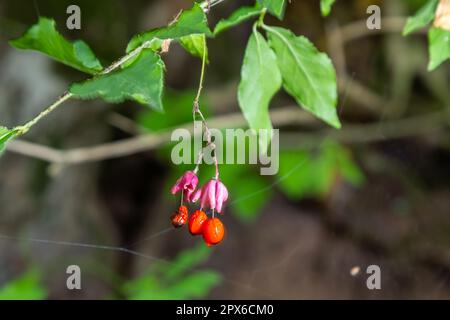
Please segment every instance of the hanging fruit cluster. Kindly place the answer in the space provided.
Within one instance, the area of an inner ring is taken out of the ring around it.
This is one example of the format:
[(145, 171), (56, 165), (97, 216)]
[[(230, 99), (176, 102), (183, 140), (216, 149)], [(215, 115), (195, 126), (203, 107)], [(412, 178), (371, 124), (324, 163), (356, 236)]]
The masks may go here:
[[(215, 245), (219, 243), (223, 240), (225, 232), (224, 226), (220, 219), (215, 216), (215, 212), (221, 213), (223, 205), (228, 200), (228, 191), (224, 184), (218, 179), (218, 175), (214, 178), (210, 180), (201, 188), (197, 189), (198, 179), (196, 173), (198, 165), (194, 171), (188, 171), (179, 178), (171, 190), (172, 195), (181, 192), (181, 203), (178, 211), (171, 216), (172, 225), (176, 228), (181, 227), (187, 223), (190, 233), (195, 236), (202, 235), (205, 242), (208, 246)], [(200, 200), (200, 208), (189, 216), (188, 208), (184, 203), (190, 202), (194, 203)], [(212, 216), (210, 217), (206, 214), (208, 208)]]
[[(219, 180), (219, 168), (218, 161), (215, 149), (216, 147), (211, 137), (211, 132), (207, 124), (207, 122), (200, 109), (199, 99), (202, 91), (206, 62), (206, 44), (204, 41), (202, 60), (202, 65), (200, 79), (197, 94), (193, 102), (193, 111), (194, 130), (196, 118), (200, 118), (207, 143), (205, 148), (210, 148), (214, 160), (215, 170), (215, 176), (207, 182), (200, 188), (197, 189), (198, 181), (197, 173), (204, 156), (203, 149), (199, 153), (196, 166), (194, 170), (185, 172), (176, 182), (170, 191), (174, 195), (179, 192), (181, 193), (180, 207), (176, 213), (172, 215), (171, 220), (174, 227), (179, 228), (188, 222), (189, 232), (193, 235), (202, 235), (205, 242), (208, 246), (215, 245), (219, 243), (223, 240), (225, 232), (224, 226), (219, 218), (215, 217), (215, 211), (221, 213), (223, 205), (228, 200), (228, 191), (224, 184)], [(183, 204), (190, 202), (194, 203), (200, 200), (200, 209), (195, 211), (189, 218), (188, 208)], [(212, 217), (208, 217), (207, 212), (208, 208), (211, 216)]]

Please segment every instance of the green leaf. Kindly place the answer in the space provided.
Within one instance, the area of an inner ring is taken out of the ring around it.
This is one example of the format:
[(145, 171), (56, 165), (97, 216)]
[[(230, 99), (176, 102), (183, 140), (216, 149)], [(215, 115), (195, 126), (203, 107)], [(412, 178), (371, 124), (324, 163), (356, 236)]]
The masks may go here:
[(211, 252), (205, 245), (199, 245), (191, 249), (184, 251), (177, 256), (175, 260), (170, 266), (164, 265), (164, 278), (167, 280), (173, 280), (183, 275), (183, 273), (196, 266), (207, 261), (210, 256)]
[(320, 7), (322, 16), (324, 16), (324, 17), (329, 15), (331, 11), (332, 5), (334, 4), (335, 0), (321, 0), (320, 3)]
[(155, 281), (155, 279), (151, 279), (151, 281), (144, 281), (151, 283), (153, 286), (142, 286), (140, 290), (128, 291), (128, 299), (135, 300), (182, 300), (198, 298), (204, 298), (210, 292), (212, 288), (219, 284), (222, 280), (222, 276), (217, 272), (210, 270), (202, 270), (185, 276), (170, 284), (162, 286)]
[(403, 35), (405, 36), (414, 32), (419, 29), (424, 27), (431, 23), (435, 15), (436, 10), (439, 0), (430, 0), (420, 9), (419, 9), (415, 15), (408, 18), (404, 27), (403, 31)]
[(258, 3), (263, 7), (267, 8), (268, 11), (273, 15), (282, 20), (284, 16), (286, 4), (286, 0), (258, 0)]
[(70, 87), (70, 91), (76, 98), (85, 99), (91, 99), (99, 97), (108, 102), (115, 103), (121, 102), (127, 99), (136, 101), (142, 104), (147, 105), (157, 110), (163, 111), (161, 99), (163, 90), (164, 64), (159, 55), (155, 53), (150, 49), (144, 49), (139, 56), (131, 64), (126, 67), (112, 73), (98, 76), (84, 82), (74, 84)]
[(222, 32), (228, 29), (249, 19), (257, 16), (261, 13), (262, 9), (260, 6), (257, 5), (252, 7), (247, 6), (241, 7), (232, 13), (228, 18), (220, 20), (216, 25), (214, 29), (214, 35), (217, 35)]
[(0, 155), (2, 154), (6, 146), (7, 142), (15, 137), (16, 133), (16, 131), (8, 129), (8, 128), (0, 126)]
[(210, 292), (212, 288), (219, 284), (222, 280), (222, 276), (217, 272), (210, 270), (203, 270), (186, 276), (180, 279), (171, 287), (167, 290), (166, 297), (169, 299), (178, 299), (176, 300), (188, 299), (201, 298), (206, 296)]
[(206, 44), (206, 38), (204, 34), (195, 34), (187, 36), (186, 36), (179, 39), (179, 42), (185, 50), (195, 57), (203, 58), (203, 54), (205, 49), (205, 57), (207, 64), (208, 62), (208, 50)]
[(135, 36), (131, 40), (128, 45), (126, 51), (129, 52), (143, 44), (145, 42), (155, 38), (162, 39), (172, 39), (176, 40), (180, 38), (194, 34), (204, 34), (207, 36), (213, 36), (208, 26), (206, 16), (199, 4), (195, 3), (191, 9), (183, 11), (178, 18), (176, 22), (166, 27), (154, 29), (148, 31)]
[(268, 31), (269, 41), (277, 56), (277, 60), (283, 79), (283, 85), (285, 89), (290, 95), (294, 97), (299, 104), (312, 113), (329, 124), (337, 128), (341, 127), (336, 108), (337, 102), (337, 93), (336, 74), (331, 61), (327, 55), (319, 52), (309, 40), (303, 36), (298, 37), (290, 31), (284, 28), (263, 26)]
[(40, 283), (41, 279), (40, 273), (36, 269), (32, 269), (24, 274), (18, 278), (10, 282), (0, 289), (0, 300), (41, 300), (46, 298), (47, 293), (44, 287), (42, 287)]
[[(239, 105), (251, 129), (257, 130), (259, 129), (272, 130), (272, 126), (268, 109), (270, 101), (276, 92), (280, 89), (282, 82), (281, 74), (278, 68), (275, 54), (270, 48), (263, 36), (255, 30), (249, 39), (244, 58), (241, 74), (241, 79), (238, 90), (238, 97)], [(259, 149), (260, 154), (266, 154), (269, 142), (270, 135), (259, 135)]]
[(29, 49), (41, 52), (62, 63), (81, 71), (90, 74), (94, 74), (102, 70), (102, 66), (88, 45), (84, 42), (79, 40), (72, 43), (66, 40), (55, 28), (55, 21), (51, 19), (40, 17), (38, 23), (33, 26), (21, 37), (9, 42), (13, 47), (20, 49)]
[(446, 60), (450, 57), (450, 30), (446, 30), (439, 28), (433, 28), (435, 27), (429, 29), (428, 33), (429, 51), (429, 59), (428, 70), (431, 71), (435, 69)]

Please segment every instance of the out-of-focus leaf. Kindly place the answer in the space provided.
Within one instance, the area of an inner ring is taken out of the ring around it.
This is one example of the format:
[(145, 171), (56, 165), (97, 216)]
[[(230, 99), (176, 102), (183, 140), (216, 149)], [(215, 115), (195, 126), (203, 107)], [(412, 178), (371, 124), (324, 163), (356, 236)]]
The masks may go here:
[(230, 28), (247, 20), (257, 16), (262, 12), (262, 8), (258, 5), (252, 7), (248, 6), (241, 7), (232, 13), (228, 18), (220, 20), (217, 24), (214, 29), (214, 35), (217, 35), (222, 32)]
[(126, 100), (134, 100), (142, 104), (150, 106), (154, 109), (162, 111), (163, 107), (161, 99), (163, 90), (164, 64), (159, 55), (155, 53), (150, 49), (146, 49), (141, 52), (139, 57), (126, 67), (112, 73), (98, 76), (84, 82), (75, 84), (70, 87), (70, 91), (76, 98), (85, 99), (93, 99), (99, 97), (108, 102), (117, 103)]
[(338, 144), (335, 144), (335, 146), (338, 150), (334, 156), (337, 158), (337, 164), (339, 168), (340, 173), (345, 180), (355, 187), (361, 186), (365, 182), (365, 177), (361, 169), (358, 165), (354, 160), (350, 151), (350, 150), (343, 148)]
[[(157, 277), (155, 273), (147, 273), (135, 279), (130, 280), (123, 285), (123, 290), (126, 295), (128, 299), (134, 300), (145, 299), (152, 299), (147, 297), (149, 295), (158, 292), (162, 289), (158, 281)], [(139, 297), (144, 296), (143, 299)]]
[(282, 20), (284, 16), (286, 4), (286, 0), (258, 0), (258, 3), (263, 7), (267, 8), (268, 11), (279, 19)]
[(428, 70), (431, 71), (435, 69), (446, 60), (450, 57), (450, 30), (446, 30), (438, 28), (430, 28), (428, 33), (429, 51), (429, 59)]
[(268, 180), (256, 173), (252, 172), (240, 177), (236, 177), (236, 183), (230, 185), (232, 192), (231, 206), (236, 217), (243, 223), (249, 223), (254, 221), (257, 217), (262, 209), (271, 199), (272, 191)]
[(221, 282), (222, 277), (218, 272), (207, 270), (202, 270), (194, 272), (189, 272), (194, 268), (208, 259), (211, 251), (207, 246), (202, 245), (180, 253), (171, 263), (158, 263), (156, 267), (151, 267), (145, 274), (127, 282), (123, 287), (124, 292), (128, 299), (137, 300), (184, 299), (200, 298), (205, 297), (212, 288)]
[[(168, 89), (163, 96), (164, 114), (147, 109), (141, 111), (137, 118), (137, 123), (143, 128), (151, 132), (155, 132), (176, 127), (183, 124), (190, 123), (193, 118), (192, 110), (193, 104), (196, 94), (193, 90), (181, 91), (177, 91)], [(200, 103), (204, 116), (208, 116), (208, 106), (205, 100), (201, 96)]]
[(280, 164), (278, 176), (280, 189), (289, 197), (293, 199), (299, 199), (310, 196), (321, 198), (328, 194), (336, 181), (340, 178), (356, 187), (361, 185), (364, 181), (364, 176), (361, 170), (352, 158), (348, 150), (342, 146), (332, 141), (325, 141), (316, 152), (309, 152), (304, 150), (292, 151), (284, 151), (280, 153)]
[(173, 280), (181, 276), (185, 272), (194, 267), (208, 260), (211, 252), (207, 247), (203, 245), (198, 246), (193, 248), (194, 249), (187, 250), (179, 254), (176, 258), (173, 264), (169, 266), (165, 266), (164, 273), (165, 279), (169, 280)]
[(193, 34), (195, 35), (191, 35), (183, 37), (179, 39), (179, 42), (187, 52), (196, 57), (203, 58), (204, 49), (205, 51), (205, 59), (208, 64), (209, 59), (208, 58), (208, 51), (206, 43), (206, 38), (204, 34)]
[(55, 21), (51, 19), (41, 17), (38, 22), (33, 26), (21, 37), (9, 42), (14, 47), (20, 49), (29, 49), (38, 51), (43, 53), (60, 62), (85, 73), (94, 74), (102, 70), (102, 66), (88, 45), (84, 42), (79, 40), (72, 43), (66, 40), (55, 28)]
[(205, 297), (210, 291), (210, 290), (221, 282), (222, 278), (220, 274), (214, 271), (202, 270), (185, 276), (177, 280), (177, 282), (167, 286), (160, 286), (148, 287), (144, 290), (136, 291), (127, 298), (131, 300), (182, 300), (200, 298)]
[(47, 295), (46, 289), (41, 285), (41, 277), (39, 271), (35, 269), (33, 269), (23, 274), (18, 278), (10, 282), (0, 289), (0, 300), (38, 300), (45, 299)]
[[(227, 187), (230, 195), (229, 201), (225, 203), (225, 211), (231, 209), (234, 216), (244, 223), (251, 223), (256, 219), (261, 210), (271, 198), (270, 181), (264, 177), (260, 175), (258, 171), (250, 165), (222, 164), (220, 167), (220, 179)], [(204, 176), (208, 178), (213, 176), (213, 170), (207, 169), (214, 166), (206, 166), (207, 171)], [(202, 173), (203, 167), (200, 167), (200, 173)]]
[(127, 47), (126, 51), (129, 52), (140, 46), (145, 42), (155, 38), (162, 39), (172, 39), (176, 40), (193, 34), (204, 34), (207, 36), (212, 36), (212, 33), (208, 27), (207, 18), (203, 10), (196, 2), (192, 8), (184, 11), (180, 14), (176, 21), (169, 26), (150, 30), (146, 32), (137, 35), (132, 38)]
[(0, 126), (0, 155), (2, 154), (6, 146), (7, 142), (13, 138), (16, 134), (16, 132), (5, 127)]
[(434, 18), (436, 9), (439, 1), (437, 0), (430, 0), (419, 10), (418, 10), (416, 14), (408, 18), (406, 23), (403, 29), (403, 35), (405, 36), (410, 34), (426, 26), (431, 23)]
[(321, 0), (320, 3), (321, 12), (322, 16), (327, 16), (330, 14), (333, 3), (334, 5), (335, 0)]
[(337, 94), (336, 73), (331, 61), (327, 55), (319, 52), (309, 40), (303, 36), (298, 37), (289, 30), (283, 28), (264, 26), (268, 33), (269, 41), (276, 54), (278, 63), (283, 79), (283, 84), (286, 91), (295, 98), (297, 102), (307, 110), (334, 127), (339, 128), (341, 127), (336, 108), (337, 104)]
[[(245, 53), (244, 60), (241, 72), (241, 79), (238, 91), (238, 97), (239, 105), (248, 123), (250, 128), (255, 130), (262, 129), (266, 130), (271, 133), (272, 125), (268, 109), (271, 99), (280, 88), (282, 83), (281, 75), (279, 71), (275, 54), (270, 48), (263, 36), (258, 32), (255, 29), (249, 40)], [(260, 154), (266, 154), (268, 146), (270, 142), (270, 135), (263, 134), (258, 136)]]
[(305, 197), (311, 190), (311, 183), (313, 180), (313, 161), (311, 161), (310, 155), (305, 151), (280, 151), (278, 178), (277, 181), (280, 188), (289, 198), (298, 199)]
[(204, 270), (187, 275), (178, 280), (177, 283), (168, 289), (166, 294), (169, 299), (178, 299), (176, 300), (189, 299), (200, 298), (204, 297), (216, 286), (223, 280), (220, 274), (214, 271)]

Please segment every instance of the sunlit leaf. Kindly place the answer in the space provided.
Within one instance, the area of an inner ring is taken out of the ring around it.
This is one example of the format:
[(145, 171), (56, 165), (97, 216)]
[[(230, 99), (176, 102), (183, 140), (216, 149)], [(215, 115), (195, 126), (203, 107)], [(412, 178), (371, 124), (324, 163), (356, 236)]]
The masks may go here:
[(0, 155), (2, 154), (6, 146), (7, 142), (13, 138), (16, 134), (16, 132), (5, 127), (1, 127), (0, 125)]
[(327, 16), (330, 14), (333, 3), (334, 5), (335, 0), (321, 0), (320, 3), (320, 7), (322, 16)]
[(179, 39), (179, 42), (187, 52), (196, 57), (203, 58), (203, 55), (205, 51), (205, 59), (207, 63), (208, 61), (208, 50), (206, 44), (206, 38), (204, 34), (194, 34), (192, 35), (186, 36)]
[(265, 26), (268, 33), (270, 45), (276, 53), (278, 65), (282, 75), (284, 88), (301, 106), (329, 124), (337, 128), (341, 127), (336, 108), (337, 104), (337, 93), (336, 74), (332, 62), (326, 54), (319, 52), (307, 38), (300, 36), (298, 37), (290, 31), (286, 29), (278, 27), (271, 27)]
[(28, 49), (41, 52), (62, 63), (86, 73), (94, 74), (102, 70), (102, 66), (88, 45), (84, 42), (79, 40), (72, 43), (66, 40), (55, 28), (55, 21), (51, 19), (41, 17), (36, 25), (32, 26), (23, 36), (9, 42), (14, 47), (20, 49)]
[(437, 0), (429, 0), (422, 8), (418, 10), (416, 14), (408, 18), (406, 23), (403, 29), (403, 35), (407, 35), (412, 33), (426, 26), (431, 23), (434, 18), (437, 6), (439, 1)]
[(220, 20), (216, 25), (214, 29), (214, 36), (230, 28), (247, 20), (257, 16), (261, 13), (262, 9), (260, 6), (255, 6), (251, 7), (245, 6), (241, 7), (232, 13), (228, 18)]
[(164, 64), (159, 55), (155, 53), (150, 49), (144, 49), (138, 58), (125, 68), (119, 70), (106, 75), (100, 75), (81, 83), (76, 83), (70, 87), (70, 91), (76, 98), (87, 99), (91, 99), (99, 97), (108, 102), (117, 103), (126, 100), (133, 100), (158, 110), (163, 110), (161, 98), (163, 90)]
[[(241, 79), (238, 91), (238, 97), (239, 105), (251, 129), (263, 129), (271, 132), (272, 126), (268, 109), (271, 99), (280, 88), (282, 83), (281, 75), (277, 63), (276, 57), (264, 38), (260, 33), (255, 30), (249, 39), (245, 54), (241, 74)], [(261, 154), (266, 154), (270, 139), (270, 135), (259, 135), (259, 145)]]
[(143, 44), (145, 42), (155, 38), (162, 39), (172, 39), (176, 40), (193, 34), (204, 34), (207, 36), (213, 36), (208, 26), (206, 15), (200, 5), (196, 3), (191, 9), (183, 11), (174, 23), (166, 27), (154, 29), (148, 31), (137, 35), (132, 38), (127, 47), (127, 52), (129, 52)]
[(431, 71), (435, 69), (446, 60), (450, 57), (450, 30), (446, 30), (438, 28), (430, 28), (428, 33), (429, 51), (429, 59), (428, 70)]

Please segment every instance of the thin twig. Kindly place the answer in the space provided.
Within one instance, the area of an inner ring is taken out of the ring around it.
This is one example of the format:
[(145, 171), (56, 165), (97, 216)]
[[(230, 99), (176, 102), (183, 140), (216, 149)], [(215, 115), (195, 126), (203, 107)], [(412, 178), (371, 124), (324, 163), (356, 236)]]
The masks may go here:
[[(116, 158), (154, 149), (170, 141), (173, 128), (156, 133), (144, 135), (107, 143), (98, 146), (63, 150), (59, 150), (20, 140), (14, 140), (6, 147), (9, 151), (56, 164), (70, 165)], [(435, 130), (440, 130), (450, 123), (450, 113), (446, 110), (426, 115), (422, 115), (400, 120), (378, 123), (372, 123), (361, 125), (347, 125), (339, 131), (333, 130), (332, 136), (339, 141), (349, 143), (364, 143), (375, 141), (419, 135)], [(281, 126), (292, 124), (300, 124), (309, 126), (319, 124), (319, 121), (297, 107), (291, 106), (270, 111), (270, 115), (274, 125)], [(316, 145), (318, 140), (331, 135), (329, 129), (313, 133), (289, 134), (283, 134), (285, 145), (291, 147), (310, 147)], [(216, 129), (241, 127), (246, 125), (246, 121), (241, 113), (233, 113), (228, 115), (220, 116), (209, 120)], [(190, 122), (180, 127), (194, 133)]]
[[(147, 134), (90, 147), (77, 148), (68, 150), (59, 150), (20, 140), (13, 140), (7, 146), (8, 151), (24, 155), (46, 161), (65, 165), (96, 161), (121, 157), (156, 148), (170, 141), (171, 135), (175, 128), (170, 128), (159, 132)], [(273, 123), (278, 126), (290, 124), (301, 124), (305, 125), (318, 124), (319, 122), (309, 114), (299, 109), (298, 106), (291, 106), (271, 111), (271, 118)], [(222, 116), (218, 116), (209, 120), (211, 126), (218, 129), (225, 128), (234, 128), (246, 126), (246, 121), (241, 113), (234, 113)], [(194, 131), (191, 122), (177, 127), (178, 128), (184, 128), (194, 135)]]
[(389, 121), (378, 123), (372, 123), (353, 125), (346, 125), (342, 130), (325, 129), (317, 131), (313, 133), (289, 133), (283, 134), (283, 144), (280, 146), (284, 149), (298, 149), (299, 147), (307, 149), (316, 147), (322, 139), (329, 137), (339, 142), (357, 144), (382, 141), (422, 135), (445, 130), (446, 126), (450, 125), (450, 112), (445, 110), (404, 119)]
[(37, 116), (25, 124), (21, 126), (16, 127), (15, 130), (17, 130), (17, 134), (15, 135), (19, 136), (24, 134), (28, 132), (32, 126), (33, 126), (43, 118), (45, 117), (66, 101), (70, 99), (73, 95), (69, 92), (65, 92), (64, 94), (60, 96), (57, 100), (48, 107), (45, 109)]
[[(406, 18), (402, 17), (383, 17), (382, 21), (382, 25), (381, 29), (368, 29), (366, 24), (366, 20), (361, 20), (350, 23), (340, 28), (339, 32), (341, 33), (343, 43), (345, 43), (356, 40), (360, 38), (372, 35), (377, 35), (383, 33), (397, 33), (400, 31), (402, 31), (406, 21)], [(331, 36), (334, 36), (333, 32)]]

